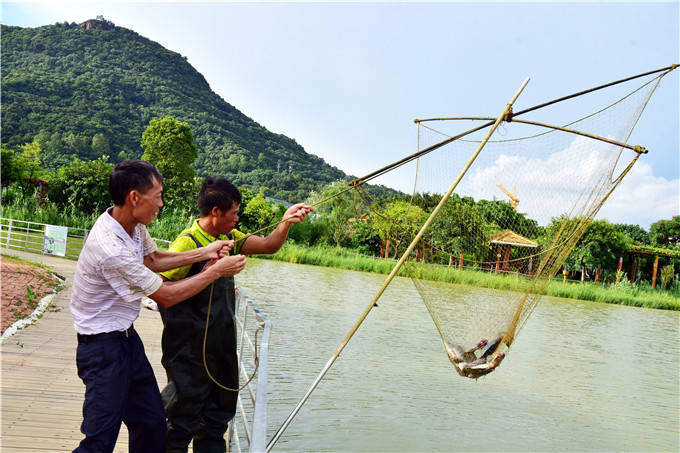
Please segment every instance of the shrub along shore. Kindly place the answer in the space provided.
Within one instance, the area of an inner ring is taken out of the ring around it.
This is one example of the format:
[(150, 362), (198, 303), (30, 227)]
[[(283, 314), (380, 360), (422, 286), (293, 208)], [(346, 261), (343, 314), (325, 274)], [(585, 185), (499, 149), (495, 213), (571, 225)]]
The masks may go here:
[[(582, 283), (566, 282), (556, 278), (547, 287), (545, 295), (649, 308), (673, 310), (680, 310), (680, 295), (673, 290), (652, 289), (648, 283), (631, 284), (624, 278), (617, 284), (606, 285), (587, 282)], [(375, 258), (358, 254), (336, 247), (305, 247), (297, 245), (284, 246), (274, 255), (258, 255), (257, 258), (281, 261), (300, 264), (306, 264), (382, 274), (390, 274), (397, 260)], [(399, 276), (488, 288), (516, 291), (523, 291), (530, 285), (530, 279), (523, 275), (511, 274), (499, 274), (469, 269), (460, 270), (446, 266), (408, 262), (399, 270)]]

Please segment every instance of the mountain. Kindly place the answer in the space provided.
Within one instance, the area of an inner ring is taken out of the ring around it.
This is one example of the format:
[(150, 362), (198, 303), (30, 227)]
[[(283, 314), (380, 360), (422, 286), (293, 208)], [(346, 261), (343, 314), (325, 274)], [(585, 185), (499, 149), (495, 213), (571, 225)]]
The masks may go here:
[[(12, 147), (37, 140), (43, 149), (43, 165), (53, 169), (70, 162), (74, 155), (87, 161), (107, 154), (113, 163), (128, 158), (139, 158), (143, 154), (140, 145), (142, 133), (152, 118), (159, 116), (172, 116), (190, 125), (200, 151), (194, 165), (198, 176), (219, 175), (227, 177), (240, 187), (246, 187), (256, 191), (263, 186), (267, 188), (266, 195), (286, 200), (298, 201), (332, 181), (348, 176), (341, 170), (328, 164), (321, 158), (308, 153), (293, 139), (270, 131), (242, 113), (211, 90), (205, 78), (188, 63), (185, 57), (171, 51), (131, 30), (116, 26), (107, 20), (97, 19), (78, 24), (59, 23), (34, 29), (2, 25), (1, 58), (2, 93), (1, 98), (2, 143)], [(383, 193), (389, 189), (377, 188)]]

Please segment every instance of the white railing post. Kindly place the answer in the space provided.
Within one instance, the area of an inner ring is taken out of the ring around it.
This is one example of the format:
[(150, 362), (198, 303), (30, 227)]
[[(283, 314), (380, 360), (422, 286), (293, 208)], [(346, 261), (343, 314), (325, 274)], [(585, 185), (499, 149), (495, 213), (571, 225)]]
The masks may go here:
[(9, 219), (8, 230), (7, 236), (6, 247), (7, 248), (9, 249), (10, 245), (10, 241), (11, 237), (13, 220), (11, 219)]

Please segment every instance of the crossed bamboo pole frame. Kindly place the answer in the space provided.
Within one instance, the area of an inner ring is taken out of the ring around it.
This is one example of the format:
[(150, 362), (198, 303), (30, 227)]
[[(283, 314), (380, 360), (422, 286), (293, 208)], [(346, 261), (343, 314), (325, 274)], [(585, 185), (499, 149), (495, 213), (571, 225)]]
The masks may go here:
[(377, 301), (382, 295), (416, 245), (420, 240), (444, 204), (455, 189), (460, 181), (471, 166), (496, 129), (512, 110), (512, 106), (529, 82), (528, 76), (502, 112), (468, 161), (466, 165), (432, 212), (418, 233), (386, 279), (377, 293), (366, 307), (361, 315), (337, 348), (305, 394), (288, 417), (274, 435), (267, 446), (266, 451), (268, 453), (280, 437), (327, 372), (368, 315)]
[[(561, 130), (634, 150), (638, 154), (636, 158), (648, 151), (642, 147), (629, 145), (571, 129), (534, 122), (517, 120), (513, 117), (569, 99), (641, 77), (660, 72), (671, 72), (680, 66), (674, 63), (673, 65), (622, 79), (563, 97), (513, 113), (512, 106), (531, 79), (527, 77), (501, 113), (494, 121), (490, 118), (474, 118), (478, 119), (489, 119), (490, 121), (460, 134), (453, 136), (358, 179), (351, 181), (348, 188), (344, 189), (341, 193), (364, 184), (368, 181), (445, 145), (472, 133), (491, 126), (488, 132), (453, 183), (432, 212), (418, 233), (386, 279), (377, 293), (366, 307), (358, 319), (319, 373), (305, 394), (276, 432), (266, 447), (266, 453), (270, 452), (273, 447), (328, 371), (370, 312), (400, 269), (436, 216), (473, 163), (490, 138), (502, 121), (514, 121)], [(416, 124), (425, 121), (437, 120), (444, 118), (430, 118), (426, 120), (415, 120)]]

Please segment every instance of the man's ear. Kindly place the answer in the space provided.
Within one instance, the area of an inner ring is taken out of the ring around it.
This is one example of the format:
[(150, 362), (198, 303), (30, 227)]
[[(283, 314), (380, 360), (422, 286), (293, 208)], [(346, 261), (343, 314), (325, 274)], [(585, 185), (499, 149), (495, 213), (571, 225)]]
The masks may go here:
[(221, 209), (219, 207), (215, 206), (214, 205), (212, 209), (211, 207), (210, 214), (214, 217), (219, 217), (222, 213)]
[(129, 202), (130, 206), (134, 207), (139, 202), (140, 196), (138, 195), (140, 195), (138, 191), (133, 189), (128, 193), (127, 200)]

